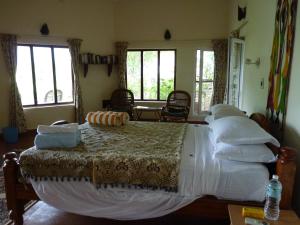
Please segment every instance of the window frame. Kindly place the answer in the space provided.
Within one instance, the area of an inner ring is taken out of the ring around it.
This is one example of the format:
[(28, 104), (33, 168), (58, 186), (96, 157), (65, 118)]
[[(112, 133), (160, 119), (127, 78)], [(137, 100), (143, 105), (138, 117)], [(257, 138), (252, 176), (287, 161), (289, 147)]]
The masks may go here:
[[(69, 47), (68, 46), (60, 45), (52, 45), (32, 44), (28, 44), (18, 43), (16, 47), (23, 46), (29, 47), (30, 51), (31, 69), (32, 74), (33, 90), (34, 104), (26, 105), (21, 104), (24, 108), (29, 107), (37, 107), (48, 106), (61, 105), (70, 104), (74, 103), (74, 75), (73, 70), (71, 67), (72, 87), (72, 91), (73, 101), (65, 102), (58, 102), (57, 99), (57, 95), (56, 74), (55, 59), (54, 52), (54, 48), (64, 48), (69, 49)], [(34, 56), (33, 47), (45, 47), (50, 48), (51, 52), (51, 60), (53, 76), (53, 84), (54, 98), (54, 102), (52, 103), (37, 103), (37, 99), (36, 78), (35, 69)]]
[[(199, 83), (198, 98), (198, 110), (196, 110), (200, 113), (196, 113), (195, 107), (194, 106), (193, 109), (193, 114), (196, 115), (201, 115), (201, 113), (209, 112), (207, 110), (203, 111), (202, 108), (202, 103), (203, 105), (202, 98), (202, 89), (203, 83), (212, 83), (213, 85), (213, 89), (215, 88), (214, 85), (214, 76), (213, 79), (203, 79), (203, 69), (204, 52), (215, 52), (211, 49), (196, 49), (196, 67), (194, 83), (194, 91), (193, 105), (195, 106), (195, 101), (196, 89), (197, 83)], [(197, 76), (197, 52), (200, 51), (200, 55), (199, 70), (199, 80), (198, 82), (196, 78)]]
[[(174, 51), (174, 82), (173, 87), (174, 85), (174, 90), (176, 90), (176, 75), (177, 55), (177, 49), (127, 49), (127, 53), (130, 52), (140, 52), (140, 56), (141, 60), (140, 62), (141, 68), (141, 75), (140, 73), (141, 79), (141, 98), (139, 99), (133, 99), (136, 101), (142, 101), (149, 102), (153, 101), (157, 102), (161, 101), (165, 101), (168, 99), (160, 99), (160, 52), (163, 51)], [(147, 52), (148, 51), (157, 51), (157, 99), (144, 99), (144, 87), (143, 80), (144, 82), (143, 75), (143, 52)], [(126, 63), (126, 72), (125, 74), (126, 86), (128, 86), (127, 73), (127, 60)]]

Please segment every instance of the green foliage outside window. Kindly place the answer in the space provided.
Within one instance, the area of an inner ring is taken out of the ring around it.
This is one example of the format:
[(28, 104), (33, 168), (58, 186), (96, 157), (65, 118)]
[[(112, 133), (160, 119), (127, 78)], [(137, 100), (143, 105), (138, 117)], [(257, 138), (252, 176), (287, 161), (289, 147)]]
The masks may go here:
[[(141, 96), (141, 57), (142, 51), (128, 51), (127, 56), (127, 88), (132, 91), (136, 99), (141, 99), (166, 100), (169, 93), (174, 90), (174, 76), (172, 79), (168, 79), (164, 78), (163, 74), (161, 74), (160, 79), (160, 92), (158, 97), (157, 82), (157, 68), (150, 67), (157, 62), (158, 56), (158, 50), (150, 51), (144, 51), (143, 57), (144, 75), (144, 81), (143, 90), (144, 96)], [(145, 74), (149, 75), (147, 78)]]

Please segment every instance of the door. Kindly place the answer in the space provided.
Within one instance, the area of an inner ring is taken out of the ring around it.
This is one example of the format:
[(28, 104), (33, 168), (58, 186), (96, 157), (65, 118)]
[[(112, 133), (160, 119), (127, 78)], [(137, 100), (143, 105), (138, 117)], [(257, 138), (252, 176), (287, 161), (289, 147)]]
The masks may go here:
[(229, 67), (228, 76), (227, 97), (227, 103), (231, 105), (233, 105), (239, 108), (241, 107), (242, 103), (242, 94), (243, 76), (244, 54), (245, 44), (244, 40), (239, 39), (235, 38), (230, 38), (229, 43)]

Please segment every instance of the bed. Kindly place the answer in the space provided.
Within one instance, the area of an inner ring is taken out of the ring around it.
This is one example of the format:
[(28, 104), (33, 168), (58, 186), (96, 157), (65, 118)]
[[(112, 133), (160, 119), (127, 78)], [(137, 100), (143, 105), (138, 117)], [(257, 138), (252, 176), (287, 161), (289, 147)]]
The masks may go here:
[[(246, 166), (237, 162), (235, 164), (224, 161), (212, 161), (208, 126), (200, 125), (188, 125), (184, 142), (179, 174), (178, 189), (177, 193), (160, 190), (153, 191), (148, 189), (110, 188), (101, 188), (97, 190), (90, 182), (86, 181), (54, 182), (43, 180), (36, 181), (32, 178), (30, 184), (19, 183), (18, 175), (20, 170), (18, 159), (14, 153), (9, 153), (5, 155), (4, 173), (8, 206), (15, 224), (22, 224), (25, 201), (41, 199), (57, 208), (74, 213), (92, 216), (98, 216), (122, 220), (132, 220), (159, 217), (171, 213), (182, 215), (221, 218), (228, 218), (226, 207), (230, 203), (253, 205), (261, 205), (264, 197), (264, 186), (272, 173), (278, 173), (284, 186), (281, 204), (281, 208), (290, 208), (295, 171), (295, 150), (288, 148), (278, 148), (271, 146), (272, 151), (280, 156), (276, 163), (266, 167), (261, 164), (253, 164)], [(263, 127), (267, 129), (267, 122), (261, 114), (255, 114), (250, 117)], [(78, 210), (76, 202), (83, 204)], [(198, 170), (205, 171), (199, 176)], [(205, 149), (205, 151), (198, 151), (194, 149)], [(69, 192), (73, 193), (71, 198)]]

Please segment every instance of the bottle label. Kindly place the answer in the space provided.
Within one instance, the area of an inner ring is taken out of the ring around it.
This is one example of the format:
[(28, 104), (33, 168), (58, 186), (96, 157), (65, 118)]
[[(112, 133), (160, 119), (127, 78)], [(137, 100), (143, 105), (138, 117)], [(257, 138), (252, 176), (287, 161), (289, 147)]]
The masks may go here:
[(267, 197), (275, 198), (279, 200), (281, 199), (281, 189), (269, 187), (267, 189), (267, 194), (266, 192)]

